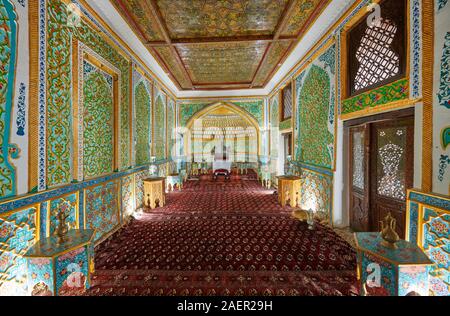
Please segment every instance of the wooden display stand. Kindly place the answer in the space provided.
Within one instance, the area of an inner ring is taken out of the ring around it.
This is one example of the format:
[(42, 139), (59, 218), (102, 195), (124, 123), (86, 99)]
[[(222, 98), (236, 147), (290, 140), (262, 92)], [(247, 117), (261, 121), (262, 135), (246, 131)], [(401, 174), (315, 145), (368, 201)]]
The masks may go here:
[(165, 178), (161, 177), (157, 177), (153, 178), (148, 178), (143, 180), (144, 186), (144, 203), (145, 207), (152, 209), (159, 207), (163, 207), (165, 204)]
[(278, 176), (278, 201), (284, 208), (289, 200), (289, 205), (292, 207), (297, 207), (300, 200), (299, 194), (301, 187), (301, 178), (297, 176)]

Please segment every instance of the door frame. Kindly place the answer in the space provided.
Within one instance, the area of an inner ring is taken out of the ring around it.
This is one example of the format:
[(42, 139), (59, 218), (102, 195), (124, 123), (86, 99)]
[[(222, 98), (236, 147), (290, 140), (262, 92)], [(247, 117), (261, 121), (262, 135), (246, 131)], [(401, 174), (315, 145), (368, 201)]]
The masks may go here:
[[(345, 175), (346, 179), (346, 191), (344, 196), (347, 201), (347, 210), (346, 210), (349, 221), (349, 227), (352, 223), (351, 205), (352, 206), (351, 198), (352, 192), (352, 170), (351, 166), (352, 150), (352, 139), (351, 141), (352, 134), (349, 129), (371, 123), (376, 123), (393, 120), (400, 119), (413, 118), (414, 122), (416, 118), (415, 111), (415, 107), (411, 107), (405, 109), (397, 110), (378, 114), (354, 119), (343, 122), (344, 128), (344, 133), (345, 137), (344, 140), (347, 145), (346, 151), (347, 159), (347, 165), (348, 169)], [(371, 213), (370, 197), (371, 193), (371, 182), (367, 174), (365, 180), (365, 184), (370, 186), (366, 187), (368, 196), (367, 206), (369, 213), (369, 226), (373, 225), (371, 223), (373, 216)], [(367, 160), (369, 175), (370, 173), (371, 163), (371, 159)], [(366, 130), (370, 138), (372, 124)]]

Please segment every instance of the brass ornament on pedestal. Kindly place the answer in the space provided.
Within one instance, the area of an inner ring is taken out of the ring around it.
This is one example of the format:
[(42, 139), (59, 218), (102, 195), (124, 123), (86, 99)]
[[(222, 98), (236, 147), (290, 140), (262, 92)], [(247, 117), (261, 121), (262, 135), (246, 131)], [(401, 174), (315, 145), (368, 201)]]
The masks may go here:
[(69, 229), (66, 220), (68, 218), (70, 214), (65, 211), (67, 209), (63, 208), (57, 213), (58, 225), (56, 231), (57, 241), (58, 245), (61, 245), (67, 242), (67, 236)]
[(387, 216), (383, 219), (385, 220), (380, 221), (382, 229), (381, 230), (380, 234), (383, 240), (382, 239), (381, 245), (388, 248), (393, 249), (397, 249), (397, 245), (396, 247), (395, 243), (400, 240), (399, 236), (395, 230), (396, 226), (396, 219), (392, 217), (391, 213), (389, 212)]

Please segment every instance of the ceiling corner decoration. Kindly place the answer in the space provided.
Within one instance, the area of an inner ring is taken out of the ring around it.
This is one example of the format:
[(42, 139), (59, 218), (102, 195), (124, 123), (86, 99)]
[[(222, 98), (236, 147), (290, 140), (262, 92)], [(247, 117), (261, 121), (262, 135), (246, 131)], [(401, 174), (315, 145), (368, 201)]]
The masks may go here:
[(212, 90), (264, 88), (287, 57), (315, 20), (330, 2), (330, 0), (110, 0), (128, 24), (171, 78), (180, 90)]

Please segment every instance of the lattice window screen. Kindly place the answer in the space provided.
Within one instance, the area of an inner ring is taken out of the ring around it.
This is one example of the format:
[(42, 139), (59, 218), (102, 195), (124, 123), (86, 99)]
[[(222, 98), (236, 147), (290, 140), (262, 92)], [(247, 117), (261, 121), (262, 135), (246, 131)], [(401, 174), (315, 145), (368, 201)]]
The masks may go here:
[(288, 84), (283, 90), (283, 95), (282, 93), (283, 101), (283, 115), (282, 120), (292, 117), (292, 88), (291, 84)]
[(367, 28), (356, 53), (356, 57), (360, 64), (354, 82), (354, 90), (357, 91), (373, 85), (399, 74), (400, 70), (400, 57), (390, 48), (398, 29), (394, 22), (382, 18), (379, 26), (375, 25)]

